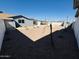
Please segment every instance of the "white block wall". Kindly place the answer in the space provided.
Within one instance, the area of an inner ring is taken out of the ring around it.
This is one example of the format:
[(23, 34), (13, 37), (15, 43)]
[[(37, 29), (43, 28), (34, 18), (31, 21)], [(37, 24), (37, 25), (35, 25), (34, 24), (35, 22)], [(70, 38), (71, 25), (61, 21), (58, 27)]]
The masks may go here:
[(77, 39), (78, 49), (79, 47), (79, 17), (78, 17), (75, 22), (74, 22), (72, 27), (73, 27), (76, 39)]
[(4, 36), (5, 30), (5, 25), (3, 20), (0, 20), (0, 51), (1, 49), (1, 48)]

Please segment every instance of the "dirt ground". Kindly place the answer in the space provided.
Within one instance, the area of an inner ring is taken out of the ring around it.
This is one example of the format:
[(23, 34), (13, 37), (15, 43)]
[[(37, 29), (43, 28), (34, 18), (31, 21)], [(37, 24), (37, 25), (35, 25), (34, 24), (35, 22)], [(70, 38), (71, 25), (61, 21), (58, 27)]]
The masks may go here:
[[(21, 27), (17, 28), (18, 30), (26, 36), (30, 38), (32, 41), (36, 41), (45, 36), (50, 34), (51, 33), (50, 28), (50, 26), (48, 25), (41, 25), (43, 26), (36, 27), (32, 26), (28, 27)], [(62, 28), (64, 27), (57, 25), (53, 25), (52, 28), (52, 33), (58, 30), (64, 29)]]

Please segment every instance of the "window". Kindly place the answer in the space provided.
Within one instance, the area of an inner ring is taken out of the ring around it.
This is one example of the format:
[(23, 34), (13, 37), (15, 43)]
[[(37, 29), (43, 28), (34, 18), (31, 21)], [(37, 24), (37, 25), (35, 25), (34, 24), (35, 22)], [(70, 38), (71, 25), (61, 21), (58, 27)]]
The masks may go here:
[(19, 23), (24, 23), (24, 20), (18, 20)]
[(24, 20), (22, 20), (22, 23), (24, 23)]
[(18, 20), (19, 23), (21, 23), (21, 20)]

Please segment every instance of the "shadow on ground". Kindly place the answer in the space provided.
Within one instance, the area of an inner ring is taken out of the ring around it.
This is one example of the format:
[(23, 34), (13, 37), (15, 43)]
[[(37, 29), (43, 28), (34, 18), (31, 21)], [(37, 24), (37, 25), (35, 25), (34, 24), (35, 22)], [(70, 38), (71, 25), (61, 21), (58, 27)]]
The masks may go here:
[(74, 33), (70, 25), (68, 28), (63, 29), (59, 31), (57, 31), (42, 38), (35, 42), (34, 42), (29, 38), (21, 33), (21, 32), (9, 25), (10, 24), (5, 23), (7, 28), (6, 29), (6, 30), (2, 46), (1, 55), (9, 55), (12, 57), (10, 58), (17, 59), (78, 59), (78, 53), (77, 44)]

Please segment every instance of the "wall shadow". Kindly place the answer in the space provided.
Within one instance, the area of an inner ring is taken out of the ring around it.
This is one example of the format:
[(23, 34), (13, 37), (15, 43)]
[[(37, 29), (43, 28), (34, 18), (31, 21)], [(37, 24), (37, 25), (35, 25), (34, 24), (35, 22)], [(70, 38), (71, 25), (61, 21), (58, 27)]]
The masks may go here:
[[(6, 25), (6, 30), (3, 42), (1, 51), (1, 55), (9, 55), (17, 59), (19, 58), (26, 59), (26, 58), (29, 59), (38, 59), (36, 58), (41, 59), (41, 58), (43, 59), (58, 58), (63, 58), (61, 57), (66, 58), (72, 59), (73, 58), (73, 54), (75, 58), (77, 57), (76, 52), (73, 50), (77, 48), (77, 44), (74, 33), (70, 25), (68, 28), (63, 29), (59, 31), (57, 31), (53, 33), (41, 38), (35, 42), (34, 42), (29, 38), (13, 27), (7, 23), (5, 23)], [(52, 36), (52, 40), (51, 38)]]

